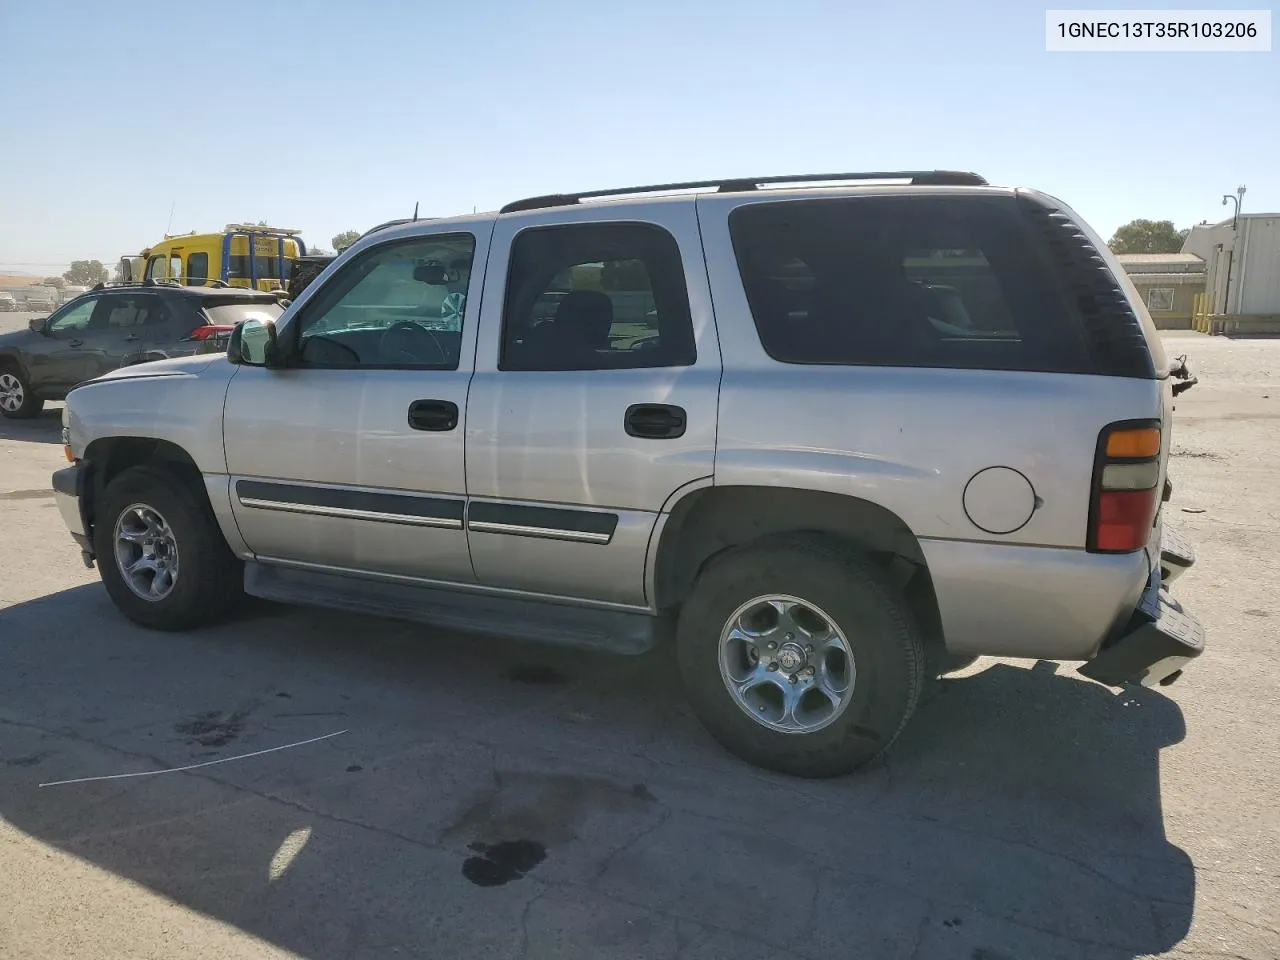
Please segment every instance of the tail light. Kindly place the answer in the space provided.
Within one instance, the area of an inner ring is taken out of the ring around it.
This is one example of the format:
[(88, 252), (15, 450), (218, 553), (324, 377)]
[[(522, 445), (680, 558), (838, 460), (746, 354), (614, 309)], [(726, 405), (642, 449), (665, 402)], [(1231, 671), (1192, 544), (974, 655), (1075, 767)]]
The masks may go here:
[(187, 339), (198, 341), (205, 341), (227, 336), (234, 330), (234, 325), (224, 325), (206, 324), (198, 327), (191, 331)]
[(1125, 421), (1108, 426), (1100, 435), (1095, 465), (1087, 542), (1088, 551), (1100, 553), (1126, 553), (1140, 549), (1148, 543), (1160, 501), (1159, 476), (1162, 437), (1159, 420)]

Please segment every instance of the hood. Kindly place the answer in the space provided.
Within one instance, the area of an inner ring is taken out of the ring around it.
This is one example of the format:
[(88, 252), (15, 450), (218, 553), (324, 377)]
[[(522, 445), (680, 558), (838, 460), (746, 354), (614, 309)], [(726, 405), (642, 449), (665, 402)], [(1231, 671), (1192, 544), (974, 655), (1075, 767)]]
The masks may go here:
[(141, 377), (196, 375), (219, 361), (231, 367), (224, 354), (214, 353), (191, 356), (172, 358), (127, 366), (117, 369), (97, 379), (102, 380)]
[(26, 345), (41, 336), (28, 329), (24, 328), (17, 330), (0, 334), (0, 349), (6, 348), (17, 348)]
[(218, 353), (192, 356), (173, 358), (126, 366), (110, 372), (78, 386), (100, 383), (113, 380), (170, 377), (190, 377), (199, 376), (215, 364), (221, 362), (227, 369), (228, 376), (236, 368), (227, 361), (225, 354)]

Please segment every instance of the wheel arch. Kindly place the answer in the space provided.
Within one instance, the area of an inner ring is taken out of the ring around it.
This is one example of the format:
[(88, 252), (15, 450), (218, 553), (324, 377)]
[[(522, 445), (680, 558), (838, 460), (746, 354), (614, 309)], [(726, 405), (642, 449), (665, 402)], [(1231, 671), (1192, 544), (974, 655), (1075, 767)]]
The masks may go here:
[(20, 352), (12, 348), (0, 348), (0, 370), (9, 369), (16, 370), (29, 384), (31, 378), (28, 370), (22, 359)]
[(83, 460), (89, 464), (92, 496), (86, 505), (87, 521), (94, 523), (97, 503), (108, 484), (124, 470), (134, 466), (149, 465), (168, 469), (186, 481), (207, 501), (207, 495), (202, 472), (190, 454), (177, 444), (163, 439), (127, 436), (123, 437), (104, 437), (93, 440), (86, 448)]
[(787, 487), (713, 486), (692, 490), (677, 501), (664, 518), (653, 554), (651, 585), (653, 605), (660, 610), (672, 609), (684, 601), (707, 562), (727, 550), (772, 536), (806, 534), (835, 540), (868, 554), (885, 568), (911, 605), (927, 643), (942, 643), (942, 623), (934, 586), (920, 542), (906, 522), (889, 509), (868, 500), (835, 493)]

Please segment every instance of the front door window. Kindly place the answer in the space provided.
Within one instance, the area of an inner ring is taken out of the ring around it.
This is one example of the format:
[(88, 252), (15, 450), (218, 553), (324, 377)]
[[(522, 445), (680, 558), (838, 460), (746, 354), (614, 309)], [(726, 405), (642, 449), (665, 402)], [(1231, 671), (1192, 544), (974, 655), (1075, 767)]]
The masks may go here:
[(52, 318), (47, 329), (50, 335), (71, 335), (75, 333), (82, 333), (89, 328), (97, 300), (91, 299), (72, 305)]

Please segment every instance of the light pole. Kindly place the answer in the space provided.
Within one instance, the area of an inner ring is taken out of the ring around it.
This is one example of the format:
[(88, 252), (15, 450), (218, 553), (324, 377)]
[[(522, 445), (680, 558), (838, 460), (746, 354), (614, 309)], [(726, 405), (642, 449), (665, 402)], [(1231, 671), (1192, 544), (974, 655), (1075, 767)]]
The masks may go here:
[(1229, 200), (1234, 203), (1234, 210), (1232, 228), (1234, 233), (1238, 224), (1238, 219), (1243, 197), (1246, 191), (1246, 187), (1242, 185), (1237, 188), (1236, 194), (1231, 194), (1223, 195), (1222, 200), (1222, 205), (1225, 206)]
[(1229, 306), (1229, 292), (1231, 277), (1231, 273), (1237, 236), (1238, 220), (1243, 197), (1246, 191), (1246, 187), (1242, 185), (1237, 188), (1236, 194), (1223, 195), (1221, 205), (1225, 206), (1229, 200), (1235, 203), (1232, 224), (1232, 246), (1228, 252), (1227, 267), (1224, 289), (1224, 296), (1222, 312), (1225, 316)]

